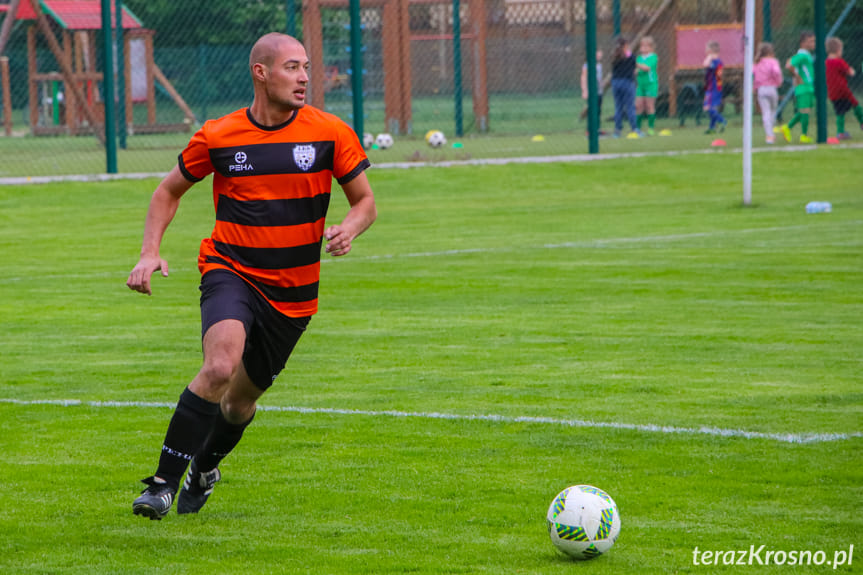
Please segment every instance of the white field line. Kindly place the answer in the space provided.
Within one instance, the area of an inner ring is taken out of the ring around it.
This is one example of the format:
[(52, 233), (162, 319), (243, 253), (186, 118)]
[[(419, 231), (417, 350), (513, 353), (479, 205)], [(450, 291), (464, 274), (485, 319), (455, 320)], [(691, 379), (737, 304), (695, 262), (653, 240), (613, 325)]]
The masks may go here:
[[(748, 228), (736, 230), (721, 230), (680, 234), (626, 237), (599, 239), (572, 242), (550, 243), (537, 246), (515, 246), (455, 249), (425, 252), (414, 252), (350, 257), (337, 259), (331, 258), (322, 258), (322, 263), (335, 262), (364, 261), (403, 258), (416, 258), (471, 254), (496, 253), (543, 249), (593, 249), (619, 245), (631, 245), (683, 241), (685, 240), (767, 232), (779, 232), (812, 229), (813, 225), (795, 225), (754, 228)], [(863, 220), (850, 220), (833, 224), (837, 226), (851, 225), (855, 226), (863, 224)]]
[[(410, 412), (394, 410), (384, 410), (380, 411), (336, 408), (314, 408), (294, 406), (271, 406), (259, 405), (258, 410), (265, 411), (294, 413), (378, 417), (431, 419), (453, 421), (475, 421), (510, 424), (517, 423), (583, 428), (624, 430), (651, 433), (693, 435), (702, 435), (728, 438), (761, 439), (796, 444), (813, 444), (836, 441), (841, 441), (863, 437), (862, 432), (840, 433), (775, 433), (757, 432), (738, 429), (726, 429), (709, 426), (693, 427), (682, 427), (647, 424), (636, 424), (613, 422), (599, 422), (587, 420), (529, 416), (507, 416), (491, 414), (457, 414), (434, 412)], [(104, 408), (174, 408), (176, 403), (152, 402), (60, 400), (23, 400), (8, 398), (0, 398), (0, 403), (12, 404), (24, 406), (47, 405), (68, 407), (77, 406)]]
[[(381, 162), (372, 167), (379, 169), (405, 169), (431, 167), (445, 168), (449, 167), (520, 164), (572, 163), (647, 157), (668, 157), (724, 153), (737, 154), (742, 152), (742, 148), (705, 148), (707, 149), (601, 154), (583, 154), (480, 159), (437, 162)], [(35, 176), (0, 177), (0, 185), (43, 184), (61, 182), (95, 182), (155, 178), (164, 178), (168, 172), (154, 172), (148, 173), (95, 174), (83, 175)], [(753, 148), (753, 153), (795, 153), (816, 150), (817, 146), (813, 144), (782, 147)], [(862, 143), (847, 143), (830, 147), (839, 148), (858, 149), (863, 147)]]
[[(742, 153), (742, 148), (704, 148), (706, 149), (641, 152), (614, 153), (602, 154), (582, 154), (504, 158), (475, 159), (471, 160), (435, 162), (396, 162), (375, 164), (375, 167), (383, 169), (406, 169), (424, 167), (447, 167), (520, 164), (573, 163), (649, 157), (669, 157), (725, 153), (736, 154)], [(782, 147), (775, 147), (753, 148), (752, 153), (783, 153), (810, 152), (817, 149), (817, 144)], [(863, 144), (856, 143), (832, 146), (836, 148), (863, 148)]]

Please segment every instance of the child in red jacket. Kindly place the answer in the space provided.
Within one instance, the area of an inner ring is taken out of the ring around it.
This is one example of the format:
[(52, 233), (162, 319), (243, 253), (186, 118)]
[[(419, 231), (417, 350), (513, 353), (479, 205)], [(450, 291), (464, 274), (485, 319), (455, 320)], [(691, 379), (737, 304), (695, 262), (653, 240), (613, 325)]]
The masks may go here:
[(847, 78), (855, 75), (854, 69), (842, 58), (843, 44), (839, 38), (833, 37), (827, 39), (826, 46), (828, 56), (825, 62), (828, 97), (833, 104), (836, 115), (837, 129), (837, 139), (851, 139), (845, 128), (845, 114), (852, 110), (857, 120), (863, 130), (863, 109), (848, 86)]

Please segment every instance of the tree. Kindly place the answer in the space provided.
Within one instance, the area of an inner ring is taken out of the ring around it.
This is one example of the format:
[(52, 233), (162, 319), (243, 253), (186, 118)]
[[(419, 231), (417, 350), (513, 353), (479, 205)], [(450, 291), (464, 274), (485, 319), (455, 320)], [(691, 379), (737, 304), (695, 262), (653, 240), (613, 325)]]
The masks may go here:
[(156, 44), (161, 47), (193, 46), (202, 44), (215, 45), (248, 45), (266, 32), (285, 31), (286, 7), (291, 6), (297, 10), (296, 16), (299, 22), (300, 0), (187, 0), (180, 2), (173, 0), (125, 0), (124, 4), (140, 19), (145, 27), (156, 31)]

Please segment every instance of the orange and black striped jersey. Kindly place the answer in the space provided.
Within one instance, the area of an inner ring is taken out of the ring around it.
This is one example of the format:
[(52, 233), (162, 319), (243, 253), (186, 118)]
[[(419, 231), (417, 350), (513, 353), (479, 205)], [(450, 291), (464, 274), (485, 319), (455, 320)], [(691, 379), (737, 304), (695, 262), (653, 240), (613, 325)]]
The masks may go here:
[(227, 269), (239, 275), (255, 288), (280, 312), (290, 317), (305, 317), (317, 312), (321, 246), (333, 177), (342, 185), (349, 182), (371, 165), (354, 131), (335, 116), (306, 105), (297, 111), (287, 123), (272, 127), (262, 126), (255, 121), (247, 108), (205, 123), (179, 157), (179, 168), (188, 181), (197, 182), (213, 172), (213, 192), (216, 220), (212, 235), (201, 242), (198, 264), (202, 274), (215, 269)]

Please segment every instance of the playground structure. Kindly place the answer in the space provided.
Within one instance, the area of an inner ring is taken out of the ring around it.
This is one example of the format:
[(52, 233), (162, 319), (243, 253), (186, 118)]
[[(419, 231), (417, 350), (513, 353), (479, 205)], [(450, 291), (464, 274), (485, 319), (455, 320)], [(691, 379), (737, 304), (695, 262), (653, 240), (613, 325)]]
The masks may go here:
[[(432, 40), (453, 42), (454, 35), (445, 31), (433, 35), (411, 29), (410, 7), (418, 5), (437, 5), (445, 10), (453, 5), (451, 0), (360, 0), (361, 9), (378, 11), (380, 15), (375, 21), (374, 33), (379, 35), (382, 45), (382, 59), (383, 75), (386, 81), (384, 90), (385, 128), (393, 134), (410, 134), (412, 130), (412, 93), (414, 75), (411, 46), (412, 42)], [(467, 45), (471, 55), (470, 86), (475, 121), (480, 131), (487, 131), (489, 110), (486, 52), (486, 0), (471, 0), (466, 11), (469, 23), (461, 35), (462, 44)], [(329, 8), (347, 9), (349, 0), (305, 0), (303, 4), (304, 37), (311, 59), (310, 104), (323, 109), (327, 82), (327, 69), (323, 62), (324, 45), (321, 10)]]
[[(103, 141), (104, 110), (103, 75), (97, 68), (96, 33), (102, 29), (100, 0), (14, 0), (6, 7), (3, 28), (10, 27), (14, 20), (32, 22), (27, 29), (27, 42), (29, 125), (32, 136), (92, 133)], [(153, 32), (143, 28), (141, 22), (124, 7), (121, 17), (123, 31), (125, 127), (128, 133), (146, 133), (188, 131), (195, 119), (192, 111), (153, 61)], [(156, 122), (156, 81), (161, 85), (184, 114), (184, 122), (176, 124), (160, 124)], [(43, 72), (38, 69), (38, 42), (40, 35), (48, 46), (60, 71)], [(5, 134), (11, 136), (11, 111), (8, 96), (3, 95)], [(146, 123), (135, 123), (135, 106), (146, 106)], [(60, 40), (55, 35), (55, 30), (59, 32)]]

